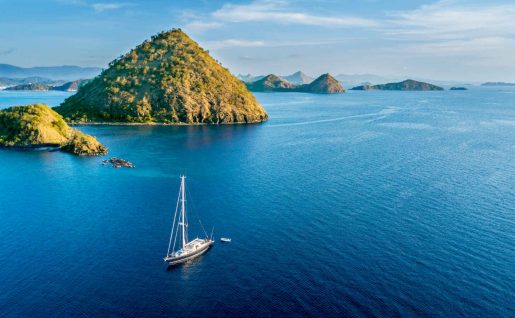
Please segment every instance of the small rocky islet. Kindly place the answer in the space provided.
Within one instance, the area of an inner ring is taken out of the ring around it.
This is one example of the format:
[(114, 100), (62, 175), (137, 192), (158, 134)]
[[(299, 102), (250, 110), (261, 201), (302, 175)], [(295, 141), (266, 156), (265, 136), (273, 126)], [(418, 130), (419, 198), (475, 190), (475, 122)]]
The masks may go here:
[(110, 165), (115, 168), (119, 168), (123, 167), (130, 168), (135, 168), (135, 165), (129, 161), (120, 158), (114, 157), (112, 157), (112, 158), (104, 160), (101, 162), (105, 165)]

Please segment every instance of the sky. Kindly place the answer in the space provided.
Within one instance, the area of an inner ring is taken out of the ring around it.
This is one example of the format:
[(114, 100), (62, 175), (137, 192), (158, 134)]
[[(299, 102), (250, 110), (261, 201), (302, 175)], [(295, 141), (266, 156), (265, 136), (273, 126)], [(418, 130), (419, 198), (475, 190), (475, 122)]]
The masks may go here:
[(233, 73), (267, 74), (272, 73), (284, 75), (300, 70), (313, 76), (328, 72), (332, 74), (374, 74), (386, 76), (412, 76), (444, 80), (479, 81), (515, 81), (515, 1), (497, 0), (482, 1), (444, 0), (439, 1), (413, 0), (233, 0), (226, 1), (208, 0), (150, 0), (144, 1), (122, 0), (0, 0), (0, 62), (22, 66), (39, 66), (72, 65), (105, 67), (109, 62), (160, 31), (180, 27)]

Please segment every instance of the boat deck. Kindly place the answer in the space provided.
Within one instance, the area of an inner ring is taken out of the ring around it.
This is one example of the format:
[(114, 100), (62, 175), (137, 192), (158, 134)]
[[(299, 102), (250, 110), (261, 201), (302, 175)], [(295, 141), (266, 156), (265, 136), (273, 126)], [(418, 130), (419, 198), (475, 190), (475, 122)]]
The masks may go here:
[(212, 244), (211, 243), (211, 242), (207, 240), (197, 238), (187, 243), (182, 249), (178, 250), (175, 254), (175, 256), (180, 256), (184, 254), (188, 254), (194, 252), (199, 249), (200, 249), (206, 245)]

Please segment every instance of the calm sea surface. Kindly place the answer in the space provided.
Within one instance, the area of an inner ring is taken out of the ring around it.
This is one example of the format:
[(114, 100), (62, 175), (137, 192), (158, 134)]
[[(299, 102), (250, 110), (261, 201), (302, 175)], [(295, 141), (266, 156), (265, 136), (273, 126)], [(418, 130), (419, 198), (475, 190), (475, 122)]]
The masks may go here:
[[(80, 158), (63, 153), (0, 151), (0, 316), (75, 316), (179, 317), (225, 316), (232, 317), (325, 316), (514, 317), (515, 305), (515, 89), (505, 88), (477, 88), (462, 92), (351, 92), (333, 97), (291, 93), (256, 95), (270, 115), (270, 121), (261, 125), (176, 127), (82, 127), (109, 147), (111, 154), (134, 162), (136, 169), (114, 169), (101, 164), (102, 158)], [(209, 252), (191, 263), (168, 270), (161, 258), (165, 255), (181, 175), (188, 175), (190, 218), (190, 236), (203, 233), (195, 220), (199, 214), (209, 233), (213, 225), (215, 237), (230, 236), (233, 243), (222, 245), (218, 241)], [(57, 106), (69, 93), (0, 92), (0, 107), (41, 101)]]

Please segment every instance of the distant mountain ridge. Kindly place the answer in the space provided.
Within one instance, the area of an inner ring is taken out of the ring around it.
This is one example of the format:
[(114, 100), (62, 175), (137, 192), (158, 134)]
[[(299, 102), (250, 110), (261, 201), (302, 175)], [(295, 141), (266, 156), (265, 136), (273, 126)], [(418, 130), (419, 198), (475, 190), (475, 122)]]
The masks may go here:
[(51, 90), (51, 86), (46, 84), (34, 83), (30, 83), (32, 84), (22, 84), (14, 86), (9, 87), (4, 90), (8, 91), (49, 91)]
[(84, 85), (92, 80), (77, 80), (75, 81), (67, 82), (61, 85), (56, 85), (40, 83), (21, 84), (5, 88), (6, 91), (61, 91), (74, 92)]
[(402, 79), (400, 78), (383, 76), (372, 74), (339, 74), (334, 77), (341, 83), (341, 84), (348, 87), (352, 87), (360, 85), (369, 84), (375, 84), (391, 82), (398, 81)]
[(265, 77), (264, 75), (259, 75), (255, 76), (251, 74), (239, 74), (235, 76), (237, 77), (237, 78), (246, 83), (251, 83), (259, 80)]
[(0, 64), (0, 77), (12, 78), (15, 79), (31, 77), (41, 77), (56, 80), (76, 80), (80, 78), (92, 78), (100, 74), (103, 69), (96, 67), (82, 67), (70, 65), (43, 67), (27, 67), (29, 68), (20, 67), (8, 64)]
[(299, 85), (307, 84), (311, 83), (314, 79), (301, 71), (298, 71), (290, 75), (284, 76), (279, 76), (288, 82)]
[[(300, 85), (307, 84), (311, 83), (314, 79), (301, 71), (298, 71), (294, 73), (293, 74), (281, 76), (276, 76), (293, 84)], [(238, 73), (237, 78), (244, 82), (248, 83), (252, 83), (260, 80), (264, 78), (266, 76), (262, 75), (243, 74), (239, 74)]]
[(64, 80), (54, 80), (47, 78), (34, 76), (36, 77), (16, 78), (0, 77), (0, 88), (4, 87), (8, 87), (25, 84), (45, 84), (54, 86), (59, 85), (66, 83), (66, 81)]

